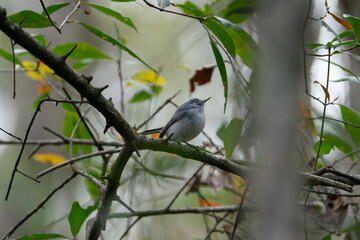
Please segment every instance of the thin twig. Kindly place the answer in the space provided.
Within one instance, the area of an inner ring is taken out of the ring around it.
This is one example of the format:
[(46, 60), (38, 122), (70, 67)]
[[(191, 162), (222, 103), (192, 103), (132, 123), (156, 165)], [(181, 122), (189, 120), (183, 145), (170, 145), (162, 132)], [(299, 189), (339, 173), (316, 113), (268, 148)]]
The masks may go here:
[(172, 99), (176, 97), (181, 91), (180, 89), (179, 91), (177, 91), (174, 95), (169, 98), (160, 106), (153, 112), (154, 113), (150, 115), (149, 118), (148, 118), (137, 127), (136, 130), (139, 130), (141, 128), (151, 120), (157, 113), (169, 103), (173, 100)]
[[(91, 138), (94, 142), (98, 150), (100, 151), (104, 150), (103, 146), (100, 144), (98, 142), (84, 118), (79, 108), (74, 104), (72, 104), (73, 107), (76, 111), (78, 115), (83, 123), (89, 134)], [(105, 176), (108, 163), (110, 159), (110, 157), (105, 155), (101, 155), (101, 156), (103, 160), (103, 164), (101, 173), (101, 177)], [(63, 90), (65, 94), (66, 94), (69, 99), (71, 99), (70, 95), (68, 93), (64, 88)]]
[(13, 99), (15, 99), (16, 95), (16, 74), (15, 70), (16, 66), (15, 61), (15, 56), (14, 47), (15, 43), (14, 43), (12, 38), (10, 38), (10, 40), (12, 51), (12, 55), (13, 71)]
[(2, 131), (8, 135), (20, 141), (20, 142), (17, 143), (21, 143), (22, 139), (16, 136), (1, 128), (0, 127), (0, 131)]
[(143, 0), (148, 6), (156, 9), (162, 12), (165, 12), (177, 15), (184, 16), (186, 17), (195, 19), (201, 21), (205, 21), (206, 19), (206, 17), (199, 17), (186, 14), (178, 12), (176, 12), (164, 9), (156, 6), (150, 3), (146, 0)]
[(208, 233), (205, 237), (204, 240), (207, 240), (210, 236), (212, 233), (216, 231), (216, 228), (219, 224), (220, 223), (230, 214), (230, 212), (226, 212), (222, 218), (216, 220), (216, 222), (213, 227)]
[(188, 185), (193, 178), (200, 172), (205, 165), (206, 164), (202, 164), (193, 174), (186, 182), (176, 194), (165, 209), (167, 210), (170, 209), (173, 204), (182, 192)]
[[(65, 137), (63, 138), (65, 139), (57, 139), (39, 140), (31, 139), (26, 141), (27, 146), (28, 145), (39, 145), (43, 146), (50, 145), (60, 145), (69, 144), (69, 139)], [(124, 145), (124, 143), (119, 141), (112, 141), (98, 140), (98, 144), (99, 143), (104, 146), (108, 146), (119, 147)], [(72, 140), (73, 144), (82, 145), (95, 145), (95, 142), (89, 139), (74, 139)], [(7, 140), (0, 140), (0, 145), (8, 144), (9, 145), (16, 145), (23, 144), (23, 142), (21, 141)]]
[(135, 211), (127, 204), (122, 200), (121, 199), (117, 194), (114, 198), (114, 200), (118, 202), (127, 209), (131, 212), (134, 213)]
[(123, 234), (120, 238), (120, 240), (124, 239), (124, 238), (128, 233), (133, 226), (140, 220), (141, 220), (142, 217), (138, 217), (138, 219), (137, 217), (135, 221), (134, 219), (134, 223), (133, 221)]
[(314, 190), (307, 188), (302, 188), (302, 190), (313, 193), (325, 195), (334, 196), (339, 196), (352, 197), (350, 198), (356, 197), (360, 197), (360, 194), (354, 194), (338, 193), (333, 193), (320, 191)]
[(103, 190), (105, 186), (103, 185), (101, 181), (100, 181), (96, 178), (90, 174), (87, 173), (81, 170), (76, 168), (75, 166), (71, 165), (72, 170), (76, 173), (86, 178), (94, 184), (96, 185), (100, 192), (101, 191)]
[[(319, 145), (317, 151), (316, 157), (314, 162), (313, 169), (314, 171), (316, 168), (318, 159), (320, 155), (320, 151), (323, 140), (322, 141), (323, 136), (325, 119), (326, 114), (327, 104), (328, 98), (327, 100), (327, 96), (325, 93), (325, 101), (324, 99), (325, 104), (323, 110), (323, 112), (322, 117), (323, 117), (321, 126), (320, 135)], [(330, 78), (330, 60), (331, 56), (329, 55), (328, 58), (328, 62), (327, 77), (326, 88), (325, 86), (327, 92), (328, 90)], [(328, 50), (330, 55), (330, 49), (329, 50)]]
[(240, 219), (241, 210), (246, 197), (246, 194), (249, 188), (250, 184), (248, 182), (246, 185), (242, 196), (241, 199), (237, 213), (236, 219), (234, 225), (230, 240), (233, 240), (235, 236), (236, 228), (239, 223)]
[(141, 166), (144, 170), (145, 171), (154, 176), (158, 176), (164, 178), (174, 179), (179, 180), (185, 180), (185, 178), (183, 177), (171, 175), (160, 173), (154, 171), (145, 166), (144, 164), (137, 159), (138, 158), (134, 156), (131, 158), (133, 158), (135, 162)]
[[(120, 213), (113, 213), (109, 215), (109, 219), (115, 218), (119, 219), (120, 218), (128, 218), (137, 216), (138, 217), (146, 217), (162, 215), (186, 214), (202, 214), (206, 213), (227, 212), (234, 212), (240, 207), (237, 205), (231, 205), (227, 206), (208, 207), (190, 208), (168, 209), (153, 210), (143, 211), (137, 211), (133, 213), (126, 212)], [(243, 206), (243, 210), (246, 211), (250, 211), (254, 208), (251, 206)]]
[(30, 130), (39, 111), (40, 111), (40, 107), (42, 103), (46, 101), (46, 99), (41, 99), (43, 100), (40, 100), (38, 105), (31, 119), (25, 134), (24, 140), (22, 143), (21, 148), (16, 161), (12, 172), (10, 182), (7, 191), (5, 199), (6, 202), (8, 199), (9, 195), (12, 185), (15, 175), (15, 174), (17, 171), (18, 166), (20, 162), (21, 157), (25, 147), (26, 141), (28, 137)]
[(44, 3), (43, 4), (43, 0), (40, 0), (42, 7), (48, 18), (52, 26), (54, 26), (57, 31), (61, 34), (61, 29), (55, 24), (51, 18), (49, 13), (48, 12)]
[(80, 6), (81, 1), (79, 0), (78, 2), (72, 11), (65, 17), (64, 21), (60, 24), (59, 29), (61, 30), (63, 26), (68, 20), (71, 15), (75, 13)]
[(61, 189), (74, 178), (78, 175), (74, 173), (66, 179), (57, 187), (48, 195), (31, 211), (14, 226), (8, 233), (3, 236), (2, 240), (4, 240), (10, 238), (13, 233), (25, 222), (40, 209), (44, 206), (44, 205), (57, 191)]
[(41, 172), (37, 175), (37, 178), (39, 178), (57, 169), (73, 163), (80, 160), (86, 159), (92, 157), (101, 155), (105, 154), (109, 154), (116, 153), (121, 151), (122, 147), (118, 147), (120, 148), (116, 148), (95, 152), (88, 154), (82, 155), (68, 160), (64, 162), (57, 165), (51, 167)]

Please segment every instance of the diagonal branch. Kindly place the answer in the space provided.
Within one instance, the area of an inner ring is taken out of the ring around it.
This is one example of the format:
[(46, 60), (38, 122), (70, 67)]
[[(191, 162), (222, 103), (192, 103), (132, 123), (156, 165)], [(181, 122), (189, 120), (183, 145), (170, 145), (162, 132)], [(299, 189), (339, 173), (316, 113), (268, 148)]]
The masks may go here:
[(9, 232), (4, 235), (2, 239), (4, 240), (10, 238), (13, 233), (25, 222), (40, 209), (44, 206), (44, 205), (55, 193), (61, 189), (68, 183), (78, 175), (75, 173), (74, 173), (66, 179), (57, 187), (48, 195), (31, 211), (14, 226)]

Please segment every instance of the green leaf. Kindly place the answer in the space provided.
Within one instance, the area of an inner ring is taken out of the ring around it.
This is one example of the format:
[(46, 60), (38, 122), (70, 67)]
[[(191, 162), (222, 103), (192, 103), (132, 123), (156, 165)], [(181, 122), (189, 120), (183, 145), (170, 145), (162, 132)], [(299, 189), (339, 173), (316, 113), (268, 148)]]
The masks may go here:
[(306, 47), (310, 50), (315, 51), (317, 51), (313, 49), (317, 49), (318, 51), (319, 47), (321, 47), (325, 49), (327, 48), (326, 45), (318, 43), (304, 43), (305, 47)]
[(347, 228), (342, 231), (342, 233), (347, 232), (355, 232), (356, 236), (356, 239), (360, 239), (360, 222), (356, 222), (354, 225)]
[[(352, 147), (349, 144), (339, 137), (331, 134), (324, 134), (323, 137), (324, 141), (325, 140), (344, 153), (347, 154), (353, 151)], [(353, 156), (354, 155), (350, 156), (353, 160)]]
[[(340, 105), (340, 108), (343, 121), (358, 125), (360, 125), (360, 119), (357, 113), (351, 109), (342, 105)], [(360, 128), (357, 128), (353, 126), (347, 125), (349, 124), (344, 124), (346, 131), (348, 132), (357, 148), (358, 147), (360, 147)]]
[[(0, 56), (12, 63), (13, 63), (13, 54), (9, 53), (6, 51), (0, 48)], [(23, 65), (19, 59), (15, 56), (15, 64), (19, 65), (23, 67)]]
[(340, 42), (342, 43), (336, 44), (333, 45), (334, 49), (340, 46), (346, 46), (353, 47), (357, 45), (355, 44), (357, 44), (355, 40), (343, 40), (345, 41)]
[[(87, 190), (92, 198), (92, 199), (96, 200), (98, 199), (99, 191), (98, 187), (91, 181), (90, 180), (86, 178), (86, 186)], [(98, 179), (99, 179), (101, 174), (101, 170), (100, 168), (96, 168), (93, 166), (86, 172), (89, 174)]]
[(346, 14), (343, 15), (345, 19), (349, 22), (352, 27), (354, 31), (356, 42), (357, 44), (360, 40), (360, 18)]
[(76, 111), (71, 104), (67, 103), (63, 103), (63, 101), (61, 104), (64, 110), (67, 111), (72, 112), (76, 112)]
[(236, 118), (232, 119), (228, 126), (222, 125), (221, 128), (217, 131), (217, 135), (219, 138), (223, 140), (226, 153), (226, 158), (228, 159), (231, 157), (234, 150), (241, 136), (243, 125), (243, 120), (241, 119)]
[[(321, 156), (327, 154), (333, 149), (334, 149), (334, 145), (329, 141), (325, 140), (323, 140), (321, 146), (321, 150), (320, 148), (319, 155)], [(320, 142), (320, 140), (318, 141), (314, 144), (313, 149), (315, 153), (316, 154), (317, 154)]]
[(24, 236), (16, 239), (19, 240), (38, 240), (55, 239), (61, 238), (64, 239), (69, 239), (69, 238), (59, 234), (47, 233), (44, 233), (40, 234), (34, 234), (31, 236)]
[(96, 202), (93, 206), (90, 206), (85, 209), (81, 208), (80, 204), (76, 201), (72, 204), (72, 208), (69, 216), (68, 219), (73, 237), (76, 237), (81, 228), (82, 225), (87, 218), (93, 211), (97, 209), (98, 205)]
[(354, 53), (348, 52), (341, 52), (344, 54), (349, 56), (358, 61), (360, 61), (360, 56)]
[[(71, 110), (73, 111), (66, 111), (63, 123), (63, 135), (66, 137), (71, 137), (73, 130), (80, 118), (75, 110)], [(81, 122), (78, 126), (74, 134), (74, 138), (79, 139), (89, 139), (91, 138), (89, 133), (86, 128), (83, 122)], [(77, 155), (80, 152), (84, 154), (90, 153), (92, 149), (90, 145), (80, 145), (74, 144), (72, 145), (73, 155)], [(69, 152), (69, 147), (70, 146), (66, 145), (66, 148)]]
[[(64, 7), (68, 6), (71, 3), (56, 3), (58, 4), (51, 5), (47, 7), (46, 8), (47, 11), (49, 15), (50, 15), (55, 12), (59, 10)], [(44, 10), (41, 15), (44, 16), (46, 16), (46, 14)]]
[[(344, 71), (350, 74), (360, 81), (360, 79), (352, 72), (348, 69), (334, 62), (330, 61), (331, 64), (336, 66), (343, 70)], [(326, 62), (327, 62), (327, 60), (319, 58), (316, 59)]]
[(324, 240), (331, 240), (331, 234), (329, 234), (325, 236), (321, 239)]
[(222, 56), (215, 43), (212, 36), (210, 34), (208, 30), (207, 29), (208, 36), (210, 40), (211, 45), (216, 61), (221, 77), (224, 88), (224, 96), (225, 100), (224, 107), (224, 114), (226, 110), (226, 109), (228, 93), (228, 86), (227, 75), (225, 65)]
[(164, 9), (165, 8), (170, 6), (170, 1), (168, 0), (156, 0), (158, 1), (158, 5), (159, 7)]
[(87, 3), (88, 6), (92, 7), (101, 12), (116, 19), (129, 26), (137, 31), (137, 30), (131, 19), (127, 17), (122, 16), (120, 13), (109, 8), (102, 6), (94, 4)]
[(183, 13), (194, 16), (201, 17), (206, 17), (207, 15), (195, 4), (191, 2), (187, 1), (183, 4), (177, 4), (174, 6), (181, 8), (183, 12)]
[(58, 55), (64, 55), (68, 53), (76, 44), (77, 46), (73, 52), (69, 55), (69, 58), (76, 59), (111, 59), (110, 57), (99, 49), (87, 43), (83, 42), (72, 42), (68, 43), (60, 44), (51, 49), (53, 52)]
[(220, 14), (220, 16), (221, 16), (232, 22), (237, 24), (242, 22), (249, 18), (254, 11), (258, 9), (259, 9), (259, 1), (257, 0), (232, 0)]
[(203, 22), (206, 27), (217, 37), (229, 53), (234, 59), (236, 55), (235, 46), (233, 40), (224, 28), (224, 26), (215, 19), (217, 18), (207, 18), (207, 20)]
[(136, 93), (135, 94), (129, 101), (131, 103), (141, 102), (149, 99), (157, 95), (161, 92), (162, 88), (161, 86), (152, 86), (151, 89), (151, 91), (145, 89), (141, 90)]
[(346, 77), (340, 78), (336, 80), (330, 80), (333, 82), (343, 82), (347, 81), (356, 83), (360, 83), (358, 79), (354, 77), (348, 76), (350, 77)]
[(113, 2), (130, 2), (135, 1), (137, 0), (110, 0)]
[(110, 36), (93, 27), (81, 22), (79, 22), (77, 23), (83, 26), (91, 32), (97, 36), (119, 47), (123, 50), (127, 52), (133, 57), (137, 59), (145, 65), (155, 72), (157, 72), (156, 70), (146, 63), (133, 52), (123, 44), (118, 41)]
[(41, 99), (42, 100), (44, 98), (48, 97), (49, 93), (47, 92), (48, 93), (44, 93), (37, 98), (34, 102), (32, 108), (35, 109), (36, 109)]
[(236, 52), (237, 54), (245, 65), (247, 65), (250, 69), (254, 69), (255, 66), (260, 54), (260, 49), (257, 44), (249, 34), (243, 29), (239, 26), (230, 22), (225, 19), (219, 17), (215, 17), (226, 29), (226, 30), (230, 36), (232, 38), (235, 45)]
[(21, 25), (22, 28), (44, 28), (52, 26), (48, 18), (37, 13), (29, 10), (25, 10), (8, 16), (9, 19), (15, 23), (19, 23), (24, 17), (24, 19)]
[(33, 34), (35, 35), (32, 35), (35, 39), (43, 45), (45, 46), (47, 45), (47, 41), (44, 35), (37, 34)]
[(327, 30), (328, 31), (335, 35), (335, 36), (337, 39), (339, 43), (341, 43), (341, 39), (337, 33), (325, 22), (323, 21), (321, 21), (322, 26), (326, 28)]
[(92, 59), (83, 59), (73, 64), (72, 67), (75, 70), (80, 70), (86, 67), (90, 64), (94, 62), (94, 60)]
[[(346, 30), (346, 31), (338, 35), (341, 39), (342, 39), (353, 34), (354, 34), (354, 30)], [(337, 41), (337, 37), (335, 37), (332, 41), (332, 43), (336, 41)]]

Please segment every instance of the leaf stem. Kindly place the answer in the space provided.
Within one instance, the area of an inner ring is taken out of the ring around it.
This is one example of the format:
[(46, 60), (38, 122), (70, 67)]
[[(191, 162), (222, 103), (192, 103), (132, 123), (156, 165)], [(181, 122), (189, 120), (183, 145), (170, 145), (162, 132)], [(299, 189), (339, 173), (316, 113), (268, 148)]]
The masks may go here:
[[(317, 162), (319, 158), (320, 151), (323, 140), (322, 140), (324, 128), (325, 118), (328, 98), (327, 97), (325, 93), (324, 107), (323, 111), (321, 128), (320, 133), (319, 147), (318, 148), (316, 158), (313, 167), (313, 171), (315, 171), (316, 170)], [(331, 56), (330, 53), (330, 49), (328, 49), (329, 54), (328, 57), (328, 63), (327, 78), (326, 87), (326, 91), (328, 91), (330, 74), (330, 60)]]

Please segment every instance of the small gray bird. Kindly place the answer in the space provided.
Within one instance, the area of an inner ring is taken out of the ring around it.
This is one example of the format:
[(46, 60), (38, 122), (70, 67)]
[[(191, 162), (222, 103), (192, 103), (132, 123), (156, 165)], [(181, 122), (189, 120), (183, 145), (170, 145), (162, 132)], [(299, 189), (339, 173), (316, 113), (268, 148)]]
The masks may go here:
[(205, 125), (205, 119), (204, 106), (205, 102), (211, 98), (209, 98), (202, 100), (195, 98), (189, 100), (179, 107), (171, 118), (169, 122), (163, 127), (144, 131), (140, 134), (147, 135), (161, 132), (160, 133), (159, 138), (163, 138), (165, 136), (169, 137), (170, 140), (178, 142), (189, 141), (193, 139), (199, 135), (203, 129)]

